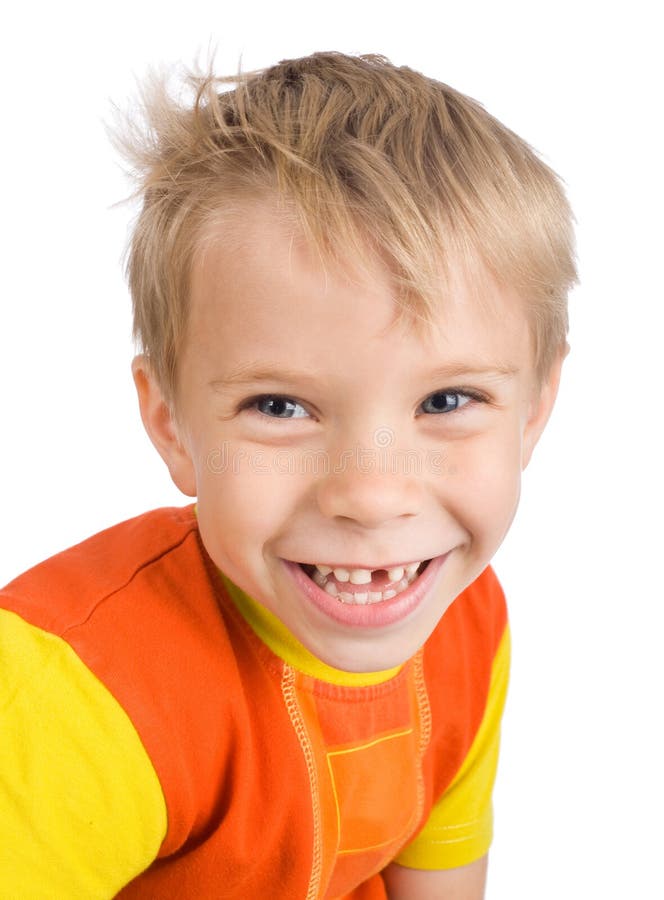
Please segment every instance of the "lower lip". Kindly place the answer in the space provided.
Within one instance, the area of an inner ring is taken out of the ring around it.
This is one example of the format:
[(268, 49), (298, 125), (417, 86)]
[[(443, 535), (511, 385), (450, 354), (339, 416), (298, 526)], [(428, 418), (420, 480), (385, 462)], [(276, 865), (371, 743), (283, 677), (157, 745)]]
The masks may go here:
[(314, 583), (304, 572), (298, 564), (284, 560), (285, 565), (300, 592), (304, 594), (307, 600), (328, 617), (343, 625), (361, 628), (378, 628), (394, 624), (403, 620), (417, 608), (432, 589), (442, 567), (449, 553), (431, 560), (422, 574), (418, 576), (410, 586), (391, 599), (364, 605), (345, 603), (333, 597)]

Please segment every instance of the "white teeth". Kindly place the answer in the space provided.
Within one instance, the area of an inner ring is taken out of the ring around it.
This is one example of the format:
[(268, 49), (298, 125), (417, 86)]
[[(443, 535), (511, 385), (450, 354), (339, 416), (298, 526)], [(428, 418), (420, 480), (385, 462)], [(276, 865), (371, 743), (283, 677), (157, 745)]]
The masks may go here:
[[(322, 564), (315, 564), (311, 576), (313, 581), (330, 595), (345, 603), (364, 605), (389, 600), (410, 586), (416, 578), (421, 562), (415, 562), (404, 566), (397, 566), (387, 569), (387, 576), (391, 585), (390, 590), (380, 591), (354, 592), (340, 591), (336, 582), (357, 585), (372, 584), (374, 570), (358, 568), (358, 569), (335, 568)], [(328, 579), (329, 575), (334, 575), (334, 580)]]
[(354, 584), (367, 584), (371, 582), (372, 578), (372, 571), (367, 569), (356, 569), (350, 571), (350, 582)]
[[(332, 573), (337, 580), (341, 582), (350, 582), (354, 584), (367, 584), (371, 582), (374, 570), (359, 568), (355, 569), (335, 568), (322, 564), (315, 564), (315, 572), (320, 573), (321, 577), (326, 577)], [(388, 577), (390, 581), (400, 581), (405, 575), (411, 577), (415, 575), (422, 562), (415, 562), (404, 566), (399, 566), (387, 569)]]
[[(384, 592), (359, 592), (353, 593), (349, 592), (345, 592), (333, 593), (330, 589), (331, 585), (326, 585), (325, 590), (342, 602), (354, 605), (366, 605), (380, 602), (384, 600), (388, 600), (397, 595), (398, 591), (393, 589), (388, 590)], [(404, 580), (401, 584), (408, 585)]]

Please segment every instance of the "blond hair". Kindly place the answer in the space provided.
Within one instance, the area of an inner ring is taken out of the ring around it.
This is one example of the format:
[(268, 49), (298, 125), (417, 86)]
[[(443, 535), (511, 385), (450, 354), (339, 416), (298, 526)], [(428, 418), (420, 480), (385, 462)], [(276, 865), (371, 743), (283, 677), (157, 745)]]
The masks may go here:
[(129, 245), (127, 268), (133, 303), (135, 335), (167, 397), (174, 398), (178, 355), (186, 328), (190, 271), (206, 225), (249, 199), (276, 196), (324, 259), (339, 263), (353, 255), (380, 254), (394, 277), (395, 298), (403, 310), (428, 322), (439, 310), (447, 275), (454, 263), (477, 264), (499, 282), (516, 288), (525, 301), (531, 327), (537, 372), (544, 375), (567, 341), (567, 292), (576, 280), (571, 212), (559, 179), (530, 146), (486, 112), (480, 104), (445, 85), (377, 55), (350, 56), (329, 51), (282, 62), (266, 70), (225, 77), (189, 74), (186, 80), (195, 92), (189, 104), (173, 98), (163, 77), (144, 92), (145, 129), (134, 125), (124, 142), (138, 179), (143, 202)]

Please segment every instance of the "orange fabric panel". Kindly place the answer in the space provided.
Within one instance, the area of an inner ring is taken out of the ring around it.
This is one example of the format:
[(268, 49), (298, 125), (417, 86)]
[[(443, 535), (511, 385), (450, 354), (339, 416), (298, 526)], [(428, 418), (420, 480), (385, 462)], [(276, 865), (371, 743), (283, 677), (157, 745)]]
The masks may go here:
[[(327, 759), (338, 822), (338, 854), (355, 854), (370, 850), (379, 850), (393, 842), (396, 836), (401, 837), (413, 826), (412, 815), (414, 803), (404, 803), (404, 796), (417, 797), (416, 768), (408, 761), (418, 756), (413, 727), (375, 738), (367, 743), (352, 745), (344, 749), (327, 751)], [(398, 793), (385, 788), (391, 780), (400, 787)], [(383, 789), (377, 791), (377, 785)]]
[(337, 858), (326, 896), (335, 897), (365, 879), (367, 871), (382, 869), (392, 858), (412, 832), (417, 822), (419, 785), (418, 768), (413, 762), (418, 756), (414, 728), (382, 736), (368, 743), (342, 750), (328, 751), (327, 758), (337, 817)]
[[(405, 666), (396, 677), (385, 683), (364, 688), (360, 695), (354, 688), (336, 687), (332, 689), (320, 682), (301, 682), (315, 692), (320, 725), (323, 739), (328, 746), (340, 746), (350, 743), (359, 743), (370, 740), (379, 733), (399, 730), (409, 723), (412, 712), (412, 699), (408, 691), (403, 690), (403, 685), (409, 680)], [(362, 697), (362, 702), (358, 703), (358, 696)]]
[[(314, 851), (310, 898), (335, 898), (347, 895), (370, 875), (379, 872), (407, 842), (419, 823), (424, 793), (421, 782), (420, 715), (415, 684), (415, 664), (408, 664), (397, 677), (382, 685), (359, 689), (327, 685), (293, 672), (289, 681), (289, 705), (296, 709), (293, 719), (294, 727), (305, 734), (303, 742), (311, 759), (314, 803)], [(354, 723), (362, 739), (336, 744), (327, 740), (342, 716)], [(372, 726), (367, 728), (366, 718), (371, 720)], [(399, 787), (391, 791), (386, 785)]]

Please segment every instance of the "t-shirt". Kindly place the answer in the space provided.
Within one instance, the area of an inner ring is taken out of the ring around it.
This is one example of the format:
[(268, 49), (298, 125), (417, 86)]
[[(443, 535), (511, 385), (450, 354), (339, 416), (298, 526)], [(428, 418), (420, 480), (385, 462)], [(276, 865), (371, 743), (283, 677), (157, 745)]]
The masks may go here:
[(454, 601), (422, 649), (402, 666), (385, 673), (345, 673), (323, 664), (306, 651), (267, 610), (241, 592), (217, 570), (202, 546), (193, 508), (155, 510), (107, 530), (33, 568), (0, 593), (0, 885), (11, 900), (93, 900), (97, 898), (226, 898), (269, 897), (275, 900), (369, 899), (386, 897), (380, 872), (392, 859), (414, 868), (447, 868), (468, 863), (486, 853), (491, 840), (491, 793), (497, 761), (499, 726), (507, 678), (509, 639), (503, 594), (490, 567)]

